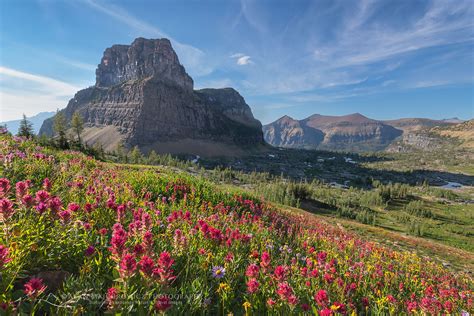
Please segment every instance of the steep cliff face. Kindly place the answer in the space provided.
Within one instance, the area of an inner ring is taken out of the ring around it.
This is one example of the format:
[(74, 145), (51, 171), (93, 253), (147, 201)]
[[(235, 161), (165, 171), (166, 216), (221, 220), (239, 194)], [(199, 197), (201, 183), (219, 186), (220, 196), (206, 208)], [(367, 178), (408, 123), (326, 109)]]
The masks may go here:
[[(93, 133), (86, 130), (85, 141), (100, 142), (107, 150), (112, 150), (120, 140), (130, 147), (137, 145), (145, 150), (154, 149), (161, 151), (167, 151), (162, 144), (178, 143), (184, 140), (204, 141), (209, 146), (216, 143), (220, 149), (229, 146), (253, 146), (263, 144), (263, 136), (260, 122), (254, 118), (250, 108), (238, 92), (230, 88), (193, 90), (193, 81), (179, 61), (168, 39), (149, 40), (138, 37), (131, 45), (116, 45), (106, 49), (96, 72), (96, 82), (95, 86), (79, 91), (63, 111), (69, 120), (76, 110), (83, 116), (87, 128), (94, 129)], [(197, 150), (184, 146), (173, 146), (171, 152), (196, 153)], [(40, 133), (52, 135), (52, 119), (44, 122)], [(210, 150), (215, 154), (227, 154), (223, 152)]]
[(263, 127), (264, 139), (269, 143), (275, 146), (293, 148), (316, 148), (324, 139), (324, 133), (321, 131), (316, 129), (310, 128), (301, 122), (288, 116), (284, 116), (273, 123)]
[(370, 119), (358, 113), (344, 116), (325, 116), (316, 114), (302, 120), (294, 120), (288, 117), (283, 117), (276, 121), (263, 127), (265, 140), (271, 145), (283, 147), (310, 148), (314, 148), (336, 150), (361, 151), (366, 150), (379, 150), (384, 148), (390, 144), (393, 140), (401, 135), (402, 131), (378, 121)]

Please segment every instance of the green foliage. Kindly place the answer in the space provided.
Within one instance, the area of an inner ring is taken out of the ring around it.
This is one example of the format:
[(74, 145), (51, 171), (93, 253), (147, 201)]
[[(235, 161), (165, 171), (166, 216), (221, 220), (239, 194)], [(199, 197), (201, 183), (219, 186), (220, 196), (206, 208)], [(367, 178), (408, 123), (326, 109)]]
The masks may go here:
[(139, 146), (135, 146), (132, 150), (129, 155), (130, 155), (130, 161), (133, 163), (138, 164), (142, 162), (143, 158), (143, 156), (138, 147)]
[(412, 220), (408, 222), (407, 223), (407, 232), (411, 234), (418, 237), (423, 237), (426, 232), (425, 231), (426, 229), (424, 223), (421, 222), (417, 220)]
[(73, 115), (71, 121), (71, 126), (73, 130), (77, 137), (77, 141), (81, 144), (81, 134), (84, 129), (84, 124), (82, 116), (76, 110)]
[(23, 114), (23, 117), (20, 123), (20, 124), (17, 135), (20, 136), (28, 138), (33, 138), (35, 135), (33, 127), (33, 125), (27, 118), (25, 114)]
[(411, 201), (404, 207), (405, 211), (412, 215), (419, 217), (428, 218), (432, 218), (434, 217), (432, 212), (424, 207), (423, 201), (419, 200), (414, 200), (416, 201)]
[(58, 147), (64, 149), (68, 148), (68, 145), (66, 136), (67, 126), (67, 122), (66, 117), (63, 111), (58, 110), (56, 114), (53, 119), (53, 129), (55, 133), (55, 134), (58, 138)]

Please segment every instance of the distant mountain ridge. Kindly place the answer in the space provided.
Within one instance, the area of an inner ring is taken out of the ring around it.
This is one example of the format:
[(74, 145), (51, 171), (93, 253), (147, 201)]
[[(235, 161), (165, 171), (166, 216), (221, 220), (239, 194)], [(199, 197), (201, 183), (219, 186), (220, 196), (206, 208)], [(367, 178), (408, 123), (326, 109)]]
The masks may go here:
[(450, 119), (437, 120), (424, 118), (400, 118), (402, 119), (388, 120), (381, 121), (384, 123), (407, 132), (417, 131), (431, 128), (437, 126), (447, 126), (455, 124), (462, 123), (463, 121), (456, 118)]
[[(41, 112), (37, 114), (26, 118), (33, 124), (33, 129), (37, 135), (44, 121), (45, 120), (54, 116), (55, 112)], [(7, 130), (13, 134), (17, 133), (22, 119), (18, 119), (16, 120), (7, 121), (3, 122), (0, 122), (0, 125), (7, 125)]]
[(422, 131), (427, 131), (434, 127), (455, 125), (459, 119), (437, 120), (422, 118), (407, 118), (383, 121), (371, 119), (359, 113), (354, 113), (349, 115), (337, 116), (330, 116), (315, 114), (301, 120), (294, 119), (286, 115), (272, 123), (263, 126), (264, 137), (266, 142), (276, 147), (354, 151), (377, 151), (386, 149), (396, 140), (400, 140), (402, 135)]

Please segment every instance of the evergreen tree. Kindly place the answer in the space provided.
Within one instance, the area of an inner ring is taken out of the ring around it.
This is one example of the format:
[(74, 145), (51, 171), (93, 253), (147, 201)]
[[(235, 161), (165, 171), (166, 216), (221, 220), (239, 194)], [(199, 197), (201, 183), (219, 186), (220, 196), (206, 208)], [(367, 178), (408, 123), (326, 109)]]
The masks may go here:
[(123, 142), (119, 142), (119, 143), (116, 148), (116, 155), (119, 163), (120, 162), (125, 162), (126, 155), (125, 150), (125, 146), (124, 148)]
[(153, 150), (149, 152), (148, 157), (148, 164), (155, 165), (159, 163), (159, 157), (155, 151)]
[(63, 112), (60, 112), (59, 109), (54, 117), (53, 124), (53, 128), (55, 133), (58, 137), (58, 139), (59, 147), (64, 148), (68, 147), (67, 146), (67, 141), (66, 137), (67, 123), (66, 118)]
[(142, 155), (138, 147), (139, 146), (135, 146), (132, 150), (130, 154), (131, 161), (136, 164), (140, 163), (142, 159)]
[(77, 111), (73, 114), (71, 122), (71, 126), (76, 134), (77, 135), (77, 139), (79, 143), (80, 146), (81, 144), (81, 134), (84, 129), (84, 123), (82, 118), (80, 114)]
[(33, 125), (27, 118), (25, 114), (23, 114), (23, 118), (20, 123), (19, 129), (17, 134), (18, 136), (22, 136), (27, 138), (31, 138), (34, 137), (35, 133), (34, 135)]

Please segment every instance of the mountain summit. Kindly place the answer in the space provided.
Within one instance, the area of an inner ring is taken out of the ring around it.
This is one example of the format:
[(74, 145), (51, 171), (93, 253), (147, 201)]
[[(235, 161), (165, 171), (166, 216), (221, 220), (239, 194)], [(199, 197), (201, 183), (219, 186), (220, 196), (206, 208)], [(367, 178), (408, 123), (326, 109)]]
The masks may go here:
[(338, 150), (352, 151), (379, 150), (384, 148), (389, 145), (392, 141), (401, 135), (402, 131), (382, 122), (368, 118), (359, 113), (349, 114), (351, 115), (339, 116), (327, 116), (315, 114), (301, 120), (296, 120), (289, 117), (285, 116), (263, 127), (264, 135), (266, 141), (273, 146), (297, 148)]
[[(96, 71), (96, 85), (77, 92), (63, 111), (69, 121), (76, 110), (83, 116), (86, 127), (83, 138), (88, 144), (101, 143), (106, 150), (114, 150), (121, 141), (128, 147), (139, 146), (144, 152), (153, 149), (159, 152), (180, 153), (189, 153), (203, 155), (222, 155), (238, 153), (244, 147), (253, 147), (264, 143), (260, 122), (254, 118), (250, 108), (240, 94), (233, 88), (193, 90), (193, 79), (186, 73), (168, 39), (152, 39), (136, 38), (131, 45), (115, 45), (106, 49)], [(53, 119), (44, 122), (39, 134), (53, 135)]]

